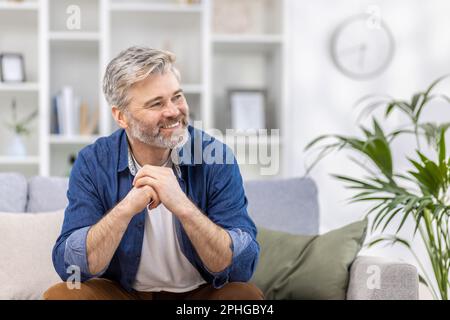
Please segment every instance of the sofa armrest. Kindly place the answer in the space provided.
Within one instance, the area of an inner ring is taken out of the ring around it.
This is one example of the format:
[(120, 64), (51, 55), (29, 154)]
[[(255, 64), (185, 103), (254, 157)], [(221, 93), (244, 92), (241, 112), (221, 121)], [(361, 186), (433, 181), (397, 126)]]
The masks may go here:
[(394, 262), (384, 258), (379, 257), (359, 256), (354, 261), (350, 269), (350, 275), (349, 284), (347, 292), (347, 300), (418, 300), (418, 273), (416, 267), (410, 264), (403, 262)]

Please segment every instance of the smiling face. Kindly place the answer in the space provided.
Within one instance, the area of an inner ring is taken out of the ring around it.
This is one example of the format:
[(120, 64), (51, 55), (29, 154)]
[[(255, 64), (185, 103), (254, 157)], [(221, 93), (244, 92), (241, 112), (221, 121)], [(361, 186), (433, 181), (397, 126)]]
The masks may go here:
[[(120, 126), (126, 129), (128, 135), (137, 140), (147, 145), (160, 148), (173, 148), (188, 137), (187, 126), (189, 122), (189, 108), (176, 76), (170, 70), (162, 74), (151, 74), (145, 79), (134, 84), (128, 91), (128, 95), (130, 102), (123, 114), (122, 122), (116, 116), (116, 120)], [(122, 112), (117, 110), (115, 113)]]

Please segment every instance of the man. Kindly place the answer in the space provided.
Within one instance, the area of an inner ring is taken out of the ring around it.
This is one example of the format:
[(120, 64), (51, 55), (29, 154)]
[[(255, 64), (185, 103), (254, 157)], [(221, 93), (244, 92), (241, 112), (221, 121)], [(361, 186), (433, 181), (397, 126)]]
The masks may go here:
[[(247, 282), (254, 272), (259, 254), (259, 246), (256, 240), (256, 227), (247, 214), (247, 199), (244, 193), (240, 172), (234, 156), (228, 161), (231, 151), (227, 146), (189, 125), (189, 110), (180, 85), (179, 71), (174, 67), (175, 56), (168, 52), (142, 47), (131, 47), (121, 53), (108, 64), (103, 81), (103, 90), (116, 122), (121, 128), (108, 137), (98, 139), (95, 143), (81, 150), (72, 170), (67, 194), (69, 203), (66, 209), (62, 231), (53, 249), (53, 264), (64, 282), (79, 271), (81, 283), (78, 289), (63, 283), (57, 284), (44, 293), (44, 299), (263, 299), (260, 289)], [(203, 155), (208, 148), (216, 150), (204, 160)]]

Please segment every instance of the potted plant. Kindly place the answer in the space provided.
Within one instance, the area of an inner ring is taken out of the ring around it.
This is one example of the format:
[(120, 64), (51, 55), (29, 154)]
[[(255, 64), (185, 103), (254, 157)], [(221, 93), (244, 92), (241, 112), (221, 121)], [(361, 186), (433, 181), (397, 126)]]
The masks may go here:
[(35, 119), (38, 114), (38, 110), (36, 109), (28, 115), (18, 121), (17, 110), (17, 104), (14, 98), (11, 105), (12, 111), (12, 121), (5, 125), (12, 131), (14, 135), (12, 140), (9, 146), (9, 155), (16, 156), (26, 156), (26, 150), (24, 142), (23, 137), (30, 134), (30, 130), (29, 126), (31, 122)]
[[(332, 175), (344, 183), (346, 187), (354, 191), (350, 202), (367, 202), (371, 204), (367, 214), (372, 221), (371, 232), (381, 231), (381, 235), (372, 239), (367, 246), (383, 242), (403, 245), (411, 252), (419, 267), (419, 280), (427, 286), (434, 298), (448, 300), (449, 289), (450, 249), (449, 221), (450, 215), (450, 158), (446, 149), (445, 135), (450, 123), (421, 122), (423, 111), (433, 100), (441, 99), (450, 105), (450, 98), (445, 95), (436, 93), (436, 85), (449, 76), (445, 76), (436, 80), (425, 90), (414, 94), (409, 101), (383, 96), (369, 95), (359, 100), (357, 104), (365, 104), (364, 112), (371, 116), (372, 128), (360, 126), (362, 133), (360, 137), (340, 135), (322, 135), (310, 142), (305, 148), (310, 153), (314, 148), (319, 151), (316, 161), (308, 167), (307, 173), (325, 156), (333, 151), (349, 149), (362, 157), (367, 162), (351, 159), (367, 173), (362, 177), (338, 174)], [(392, 142), (400, 136), (414, 139), (415, 148), (409, 153), (408, 161), (410, 168), (404, 172), (398, 172), (392, 159)], [(385, 133), (379, 121), (372, 111), (380, 107), (384, 108), (384, 118), (389, 117), (395, 109), (408, 119), (408, 125)], [(419, 235), (425, 246), (427, 254), (427, 258), (419, 257), (409, 241), (398, 236), (408, 218), (413, 220), (415, 225), (412, 237)], [(393, 224), (398, 220), (394, 234), (386, 234), (385, 229)], [(432, 275), (428, 274), (424, 266), (425, 259), (429, 259), (432, 269)], [(425, 156), (426, 148), (431, 151), (431, 156)], [(394, 216), (400, 218), (393, 221)], [(421, 144), (421, 139), (427, 142)]]

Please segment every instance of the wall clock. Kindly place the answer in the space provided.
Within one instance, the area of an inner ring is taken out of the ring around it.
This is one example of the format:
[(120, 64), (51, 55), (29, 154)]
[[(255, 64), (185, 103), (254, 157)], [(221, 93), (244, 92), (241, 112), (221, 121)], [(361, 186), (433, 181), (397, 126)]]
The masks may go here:
[(332, 36), (330, 46), (331, 55), (333, 62), (339, 70), (347, 76), (356, 79), (367, 79), (375, 77), (384, 71), (389, 65), (393, 58), (395, 49), (394, 39), (390, 30), (384, 21), (380, 19), (374, 20), (370, 14), (359, 14), (351, 17), (345, 20), (337, 27)]

